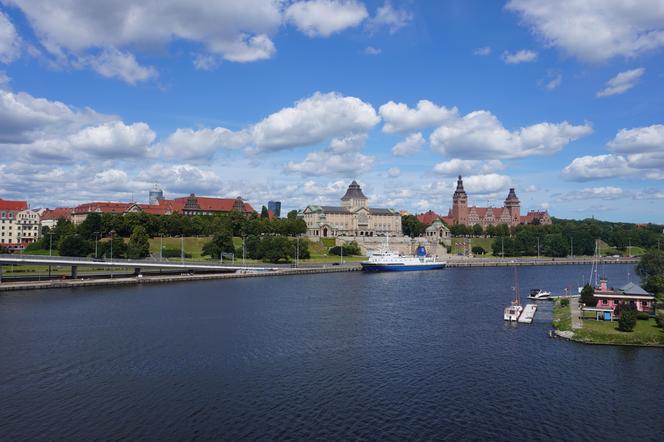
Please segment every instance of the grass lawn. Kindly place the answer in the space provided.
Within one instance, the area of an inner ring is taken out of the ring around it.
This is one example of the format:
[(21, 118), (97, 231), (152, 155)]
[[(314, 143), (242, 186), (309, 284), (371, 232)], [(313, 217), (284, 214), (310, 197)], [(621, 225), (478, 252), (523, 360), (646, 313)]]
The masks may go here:
[(571, 319), (571, 311), (569, 306), (561, 307), (559, 298), (555, 303), (553, 311), (553, 327), (561, 331), (568, 331), (572, 330)]
[(637, 320), (635, 328), (632, 332), (623, 332), (618, 329), (618, 321), (606, 321), (584, 320), (582, 329), (577, 331), (574, 338), (579, 341), (583, 342), (607, 344), (620, 344), (651, 345), (655, 344), (664, 345), (664, 329), (657, 327), (654, 318), (647, 321), (643, 320)]
[(467, 243), (469, 240), (471, 249), (475, 246), (479, 246), (483, 248), (486, 252), (486, 256), (492, 256), (492, 245), (496, 238), (481, 238), (452, 238), (452, 251), (451, 253), (455, 255), (459, 253), (463, 253), (464, 249), (464, 239)]
[[(189, 253), (195, 259), (200, 259), (203, 245), (211, 239), (211, 237), (184, 237), (184, 249), (185, 253)], [(180, 237), (163, 237), (163, 244), (164, 248), (180, 250), (181, 246), (181, 241)], [(159, 256), (160, 238), (156, 237), (149, 240), (150, 244), (150, 253), (155, 256)], [(241, 246), (241, 237), (239, 240)]]

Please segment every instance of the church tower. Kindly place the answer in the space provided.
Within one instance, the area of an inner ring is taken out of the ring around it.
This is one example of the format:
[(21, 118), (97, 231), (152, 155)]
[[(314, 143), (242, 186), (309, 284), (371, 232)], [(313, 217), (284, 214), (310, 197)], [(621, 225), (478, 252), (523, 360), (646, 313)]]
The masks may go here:
[(504, 204), (504, 207), (507, 208), (509, 213), (511, 222), (509, 223), (512, 225), (516, 225), (520, 224), (520, 201), (516, 195), (514, 188), (510, 188), (509, 192)]
[(468, 198), (466, 193), (463, 187), (463, 182), (462, 177), (463, 176), (459, 175), (457, 183), (457, 187), (453, 195), (452, 216), (455, 224), (459, 224), (468, 225)]

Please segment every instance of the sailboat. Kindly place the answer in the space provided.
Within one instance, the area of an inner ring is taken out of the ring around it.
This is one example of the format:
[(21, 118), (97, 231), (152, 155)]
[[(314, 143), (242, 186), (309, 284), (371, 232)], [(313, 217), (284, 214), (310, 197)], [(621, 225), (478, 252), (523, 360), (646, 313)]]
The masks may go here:
[(518, 277), (517, 268), (518, 267), (514, 266), (514, 278), (515, 284), (513, 289), (515, 293), (515, 298), (511, 302), (511, 304), (504, 309), (504, 320), (512, 322), (512, 321), (516, 322), (523, 311), (523, 306), (521, 306), (519, 294), (519, 284)]
[[(599, 240), (595, 240), (595, 251), (592, 264), (590, 275), (587, 283), (594, 287), (598, 287), (598, 277), (600, 254)], [(583, 289), (583, 286), (578, 286), (578, 294), (582, 294), (581, 293)], [(594, 276), (594, 281), (592, 280)]]

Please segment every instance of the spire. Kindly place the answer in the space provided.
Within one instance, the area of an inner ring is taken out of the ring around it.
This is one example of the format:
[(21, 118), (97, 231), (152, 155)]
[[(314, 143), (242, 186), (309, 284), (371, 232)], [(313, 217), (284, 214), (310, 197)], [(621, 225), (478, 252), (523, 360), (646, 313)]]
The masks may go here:
[(520, 204), (520, 201), (515, 192), (515, 188), (510, 188), (508, 195), (505, 201), (505, 204), (508, 205), (511, 203), (514, 204)]

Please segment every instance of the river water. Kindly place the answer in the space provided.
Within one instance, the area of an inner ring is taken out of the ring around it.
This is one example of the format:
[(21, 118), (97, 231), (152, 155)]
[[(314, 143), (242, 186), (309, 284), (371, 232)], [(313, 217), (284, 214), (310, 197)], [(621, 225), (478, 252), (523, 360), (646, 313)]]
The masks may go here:
[[(507, 325), (502, 319), (502, 311), (512, 298), (513, 270), (506, 268), (466, 268), (394, 274), (347, 273), (184, 283), (180, 284), (9, 293), (0, 295), (0, 440), (150, 439), (155, 440), (189, 439), (422, 440), (439, 439), (504, 440), (662, 440), (664, 429), (664, 349), (587, 346), (550, 338), (551, 303), (542, 303), (533, 325)], [(536, 286), (559, 292), (588, 278), (589, 266), (519, 267), (522, 292)], [(626, 283), (633, 268), (624, 264), (604, 268), (611, 284)]]

